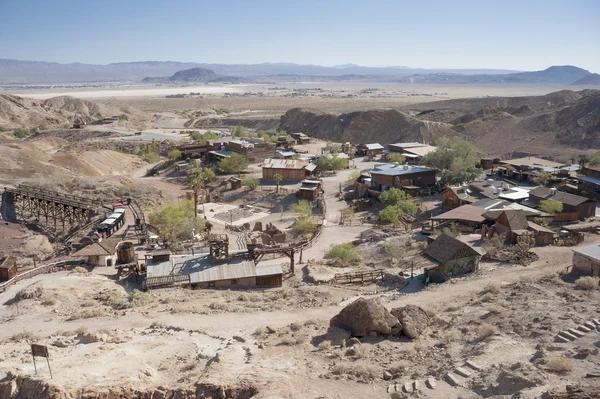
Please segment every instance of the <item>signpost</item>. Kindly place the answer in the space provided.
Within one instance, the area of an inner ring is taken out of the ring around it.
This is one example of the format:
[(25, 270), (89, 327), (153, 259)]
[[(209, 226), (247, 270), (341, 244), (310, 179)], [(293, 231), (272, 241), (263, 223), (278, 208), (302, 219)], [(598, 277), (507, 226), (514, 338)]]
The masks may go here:
[(35, 344), (31, 344), (31, 349), (34, 365), (35, 372), (37, 375), (37, 367), (35, 359), (36, 356), (40, 357), (44, 357), (47, 359), (47, 363), (49, 368), (51, 378), (53, 378), (51, 369), (49, 361), (49, 354), (47, 346)]

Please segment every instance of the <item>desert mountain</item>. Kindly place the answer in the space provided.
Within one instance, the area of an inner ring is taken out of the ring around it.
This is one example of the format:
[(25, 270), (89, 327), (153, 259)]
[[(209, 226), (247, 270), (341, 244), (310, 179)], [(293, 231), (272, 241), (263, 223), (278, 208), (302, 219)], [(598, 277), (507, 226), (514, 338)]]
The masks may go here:
[(585, 76), (578, 80), (570, 84), (575, 85), (596, 86), (600, 86), (600, 74), (593, 73), (595, 74), (590, 74)]
[(452, 130), (452, 126), (446, 123), (425, 121), (413, 117), (405, 113), (395, 110), (381, 110), (361, 111), (337, 115), (306, 109), (296, 108), (288, 111), (281, 119), (280, 128), (289, 132), (303, 132), (311, 136), (326, 140), (359, 143), (367, 143), (378, 142), (382, 144), (387, 144), (400, 141), (409, 141), (432, 142), (440, 136), (447, 135), (457, 135), (458, 133)]
[(290, 132), (302, 132), (325, 140), (348, 141), (359, 143), (379, 142), (384, 145), (395, 142), (419, 141), (432, 144), (439, 136), (453, 135), (466, 137), (480, 149), (495, 157), (513, 154), (545, 155), (569, 159), (575, 154), (587, 150), (600, 148), (600, 90), (584, 90), (579, 92), (561, 91), (542, 96), (452, 100), (428, 103), (406, 107), (403, 112), (395, 110), (375, 110), (337, 115), (302, 109), (290, 109), (281, 119), (280, 128)]
[(228, 76), (255, 77), (261, 79), (268, 76), (287, 75), (310, 76), (327, 76), (358, 75), (388, 77), (398, 77), (421, 73), (427, 73), (488, 74), (497, 74), (510, 73), (515, 71), (480, 69), (465, 69), (461, 70), (441, 69), (429, 70), (405, 67), (367, 67), (350, 64), (334, 67), (288, 63), (232, 64), (187, 63), (167, 61), (151, 61), (120, 63), (101, 65), (77, 63), (64, 64), (36, 61), (23, 61), (8, 59), (0, 59), (0, 82), (7, 84), (42, 83), (109, 82), (115, 81), (122, 82), (140, 81), (146, 77), (168, 77), (179, 71), (196, 68), (203, 68), (213, 70), (217, 75)]
[(142, 80), (143, 83), (240, 83), (250, 81), (249, 79), (235, 76), (224, 76), (218, 75), (212, 70), (199, 67), (189, 69), (180, 71), (179, 71), (169, 77), (147, 77)]
[[(427, 74), (417, 74), (401, 78), (397, 82), (412, 83), (434, 83), (439, 84), (443, 83), (466, 84), (474, 83), (487, 84), (492, 83), (499, 84), (504, 83), (527, 84), (573, 84), (594, 74), (584, 69), (572, 66), (553, 66), (541, 71), (525, 72), (505, 74), (480, 74), (476, 75), (466, 74), (431, 73)], [(579, 84), (588, 84), (586, 83), (576, 83)]]
[(6, 94), (0, 94), (0, 126), (6, 129), (21, 127), (38, 127), (43, 126), (47, 128), (61, 127), (72, 124), (75, 120), (90, 122), (103, 118), (125, 114), (134, 119), (146, 118), (143, 112), (131, 107), (116, 108), (99, 103), (83, 100), (68, 96), (59, 96), (42, 101)]

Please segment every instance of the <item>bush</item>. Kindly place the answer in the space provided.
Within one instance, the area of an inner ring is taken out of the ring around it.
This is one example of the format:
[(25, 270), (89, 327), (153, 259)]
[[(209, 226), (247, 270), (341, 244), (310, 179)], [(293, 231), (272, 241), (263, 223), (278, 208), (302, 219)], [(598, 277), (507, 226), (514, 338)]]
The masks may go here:
[(344, 243), (342, 244), (332, 245), (327, 252), (325, 256), (326, 258), (339, 260), (346, 264), (356, 263), (360, 261), (362, 257), (360, 253), (352, 243)]
[(181, 151), (177, 150), (178, 149), (174, 149), (168, 152), (168, 159), (172, 161), (173, 161), (177, 160), (181, 158)]
[(294, 213), (298, 214), (300, 218), (304, 218), (312, 216), (312, 207), (310, 203), (306, 200), (299, 200), (298, 203), (291, 205), (290, 210)]
[(148, 302), (149, 298), (148, 294), (138, 290), (133, 290), (129, 295), (123, 296), (118, 293), (119, 292), (114, 291), (107, 296), (104, 300), (104, 303), (114, 309), (124, 309), (131, 308), (143, 305)]
[(401, 164), (402, 163), (405, 161), (405, 157), (400, 154), (390, 154), (386, 157), (389, 162), (393, 162)]
[(354, 362), (350, 363), (339, 363), (334, 366), (331, 370), (333, 375), (348, 375), (367, 380), (371, 380), (379, 378), (381, 374), (381, 370), (377, 367), (366, 363), (358, 362)]
[(225, 173), (239, 173), (244, 170), (248, 167), (248, 163), (247, 159), (243, 156), (239, 154), (235, 153), (231, 153), (229, 157), (222, 158), (219, 162), (219, 168)]
[(245, 178), (242, 180), (242, 184), (245, 188), (246, 187), (251, 190), (252, 190), (256, 189), (259, 185), (259, 183), (260, 183), (258, 178)]
[(73, 269), (73, 273), (85, 275), (88, 275), (88, 271), (84, 267), (78, 266)]
[(564, 373), (572, 371), (574, 366), (572, 360), (568, 358), (564, 357), (555, 357), (548, 360), (547, 368), (552, 371), (560, 373)]
[(57, 301), (56, 300), (55, 298), (44, 298), (43, 300), (42, 298), (41, 304), (45, 306), (51, 306), (55, 305)]
[(129, 116), (126, 114), (121, 114), (118, 116), (118, 120), (123, 121), (127, 121), (129, 120)]
[(160, 159), (160, 154), (154, 150), (150, 148), (143, 148), (145, 149), (140, 149), (137, 153), (137, 155), (141, 157), (145, 160), (150, 163), (158, 162)]
[(498, 284), (494, 282), (489, 282), (484, 288), (482, 292), (482, 294), (493, 293), (491, 294), (496, 294), (500, 292), (500, 288)]
[(105, 316), (106, 312), (101, 308), (92, 308), (84, 310), (73, 314), (66, 320), (70, 321), (82, 319), (86, 319)]
[(552, 214), (561, 213), (563, 210), (563, 204), (560, 202), (555, 200), (549, 199), (547, 200), (541, 200), (538, 209), (544, 212)]
[(548, 227), (548, 223), (542, 218), (535, 218), (534, 221), (534, 223), (539, 225), (543, 227)]
[(583, 290), (588, 291), (596, 289), (599, 285), (599, 279), (595, 277), (589, 276), (579, 277), (575, 282), (575, 288), (579, 290)]
[(23, 128), (17, 128), (19, 129), (15, 129), (13, 133), (14, 137), (21, 139), (27, 138), (28, 137), (32, 135), (34, 131), (31, 128), (31, 130)]
[(479, 341), (483, 341), (497, 333), (497, 328), (493, 325), (486, 323), (482, 323), (479, 327), (477, 331), (477, 337)]
[(401, 245), (398, 241), (391, 240), (389, 241), (385, 241), (381, 246), (383, 251), (387, 256), (389, 258), (390, 262), (402, 260), (405, 256), (407, 251), (405, 246)]
[(24, 341), (31, 342), (37, 339), (38, 338), (33, 332), (25, 330), (12, 336), (10, 340), (14, 342), (20, 342)]
[(318, 228), (317, 223), (314, 222), (311, 217), (299, 217), (294, 223), (292, 227), (292, 234), (295, 236), (305, 236), (310, 235)]

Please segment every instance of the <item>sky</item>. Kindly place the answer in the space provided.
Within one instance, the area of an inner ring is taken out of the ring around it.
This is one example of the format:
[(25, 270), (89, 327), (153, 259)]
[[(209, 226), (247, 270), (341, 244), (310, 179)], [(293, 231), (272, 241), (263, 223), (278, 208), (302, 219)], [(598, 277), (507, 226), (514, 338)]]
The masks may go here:
[(600, 0), (430, 0), (426, 1), (380, 0), (210, 0), (0, 0), (0, 58), (67, 63), (74, 62), (101, 64), (136, 61), (175, 61), (209, 63), (248, 64), (268, 62), (285, 62), (334, 66), (349, 63), (368, 66), (404, 66), (424, 68), (484, 68), (522, 70), (540, 70), (552, 65), (573, 65), (600, 73)]

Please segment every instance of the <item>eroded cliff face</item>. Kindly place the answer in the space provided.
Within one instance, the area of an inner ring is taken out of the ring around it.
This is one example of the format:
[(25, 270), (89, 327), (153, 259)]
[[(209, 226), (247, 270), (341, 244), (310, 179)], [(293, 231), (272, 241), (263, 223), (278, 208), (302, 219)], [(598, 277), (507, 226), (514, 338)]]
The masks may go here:
[(45, 381), (26, 377), (14, 376), (9, 374), (0, 384), (0, 399), (250, 399), (258, 393), (257, 388), (244, 380), (235, 386), (222, 386), (210, 383), (200, 383), (188, 388), (176, 388), (172, 389), (161, 387), (145, 390), (138, 390), (132, 387), (121, 387), (93, 388), (70, 390), (66, 388), (55, 386)]

